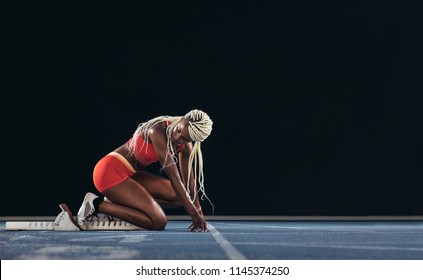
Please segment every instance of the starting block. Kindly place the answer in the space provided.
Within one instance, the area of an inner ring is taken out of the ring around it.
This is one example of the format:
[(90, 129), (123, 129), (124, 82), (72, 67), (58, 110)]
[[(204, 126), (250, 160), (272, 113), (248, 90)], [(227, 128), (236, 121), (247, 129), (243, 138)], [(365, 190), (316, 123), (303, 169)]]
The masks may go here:
[(90, 221), (86, 221), (82, 224), (78, 224), (75, 220), (69, 208), (66, 204), (62, 203), (59, 206), (62, 210), (56, 218), (55, 221), (6, 221), (6, 230), (17, 230), (40, 231), (69, 231), (92, 230), (121, 230), (145, 230), (142, 228), (138, 227), (120, 219), (114, 218), (110, 218), (106, 215), (99, 214), (99, 217), (93, 217)]

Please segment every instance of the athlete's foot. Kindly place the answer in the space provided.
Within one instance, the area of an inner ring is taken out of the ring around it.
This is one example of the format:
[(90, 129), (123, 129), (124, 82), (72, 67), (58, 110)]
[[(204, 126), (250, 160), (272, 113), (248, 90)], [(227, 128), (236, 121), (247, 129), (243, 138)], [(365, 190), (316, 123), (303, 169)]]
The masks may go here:
[(79, 225), (83, 225), (87, 220), (90, 217), (94, 215), (98, 212), (98, 209), (95, 209), (93, 202), (98, 196), (90, 192), (88, 192), (85, 196), (82, 204), (78, 212), (77, 217), (77, 221)]

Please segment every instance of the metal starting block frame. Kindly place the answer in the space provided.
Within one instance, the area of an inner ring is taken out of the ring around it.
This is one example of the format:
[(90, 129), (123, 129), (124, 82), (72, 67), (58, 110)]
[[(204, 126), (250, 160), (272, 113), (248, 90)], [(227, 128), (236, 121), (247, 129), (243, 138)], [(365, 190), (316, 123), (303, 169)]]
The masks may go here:
[(92, 230), (122, 231), (135, 230), (145, 230), (120, 219), (114, 217), (110, 219), (107, 215), (99, 214), (98, 217), (94, 217), (90, 220), (86, 221), (82, 224), (78, 224), (75, 220), (69, 208), (66, 204), (63, 203), (59, 205), (62, 210), (56, 218), (55, 221), (6, 221), (6, 230), (17, 230), (40, 231), (69, 231)]

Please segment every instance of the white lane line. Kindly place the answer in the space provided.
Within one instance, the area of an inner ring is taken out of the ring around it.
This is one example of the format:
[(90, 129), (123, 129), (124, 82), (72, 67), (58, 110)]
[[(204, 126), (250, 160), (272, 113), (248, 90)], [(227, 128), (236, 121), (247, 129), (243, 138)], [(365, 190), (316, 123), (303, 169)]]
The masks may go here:
[(216, 228), (209, 223), (208, 222), (208, 227), (213, 236), (219, 245), (225, 252), (229, 258), (229, 259), (234, 260), (247, 260), (247, 258), (240, 252), (228, 241), (224, 238)]

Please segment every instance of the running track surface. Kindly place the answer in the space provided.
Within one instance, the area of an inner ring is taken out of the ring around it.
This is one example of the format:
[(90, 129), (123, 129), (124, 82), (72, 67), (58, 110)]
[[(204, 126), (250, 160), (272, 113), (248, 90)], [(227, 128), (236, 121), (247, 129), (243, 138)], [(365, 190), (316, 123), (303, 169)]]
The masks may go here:
[(170, 221), (164, 231), (84, 231), (68, 232), (46, 231), (5, 231), (5, 222), (0, 222), (0, 260), (34, 259), (48, 260), (52, 259), (79, 260), (89, 259), (138, 260), (176, 260), (224, 260), (228, 259), (241, 260), (247, 259), (258, 260), (376, 260), (423, 260), (423, 221), (237, 221), (233, 221), (212, 221), (208, 222), (210, 231), (206, 233), (191, 233), (187, 231), (190, 221)]

